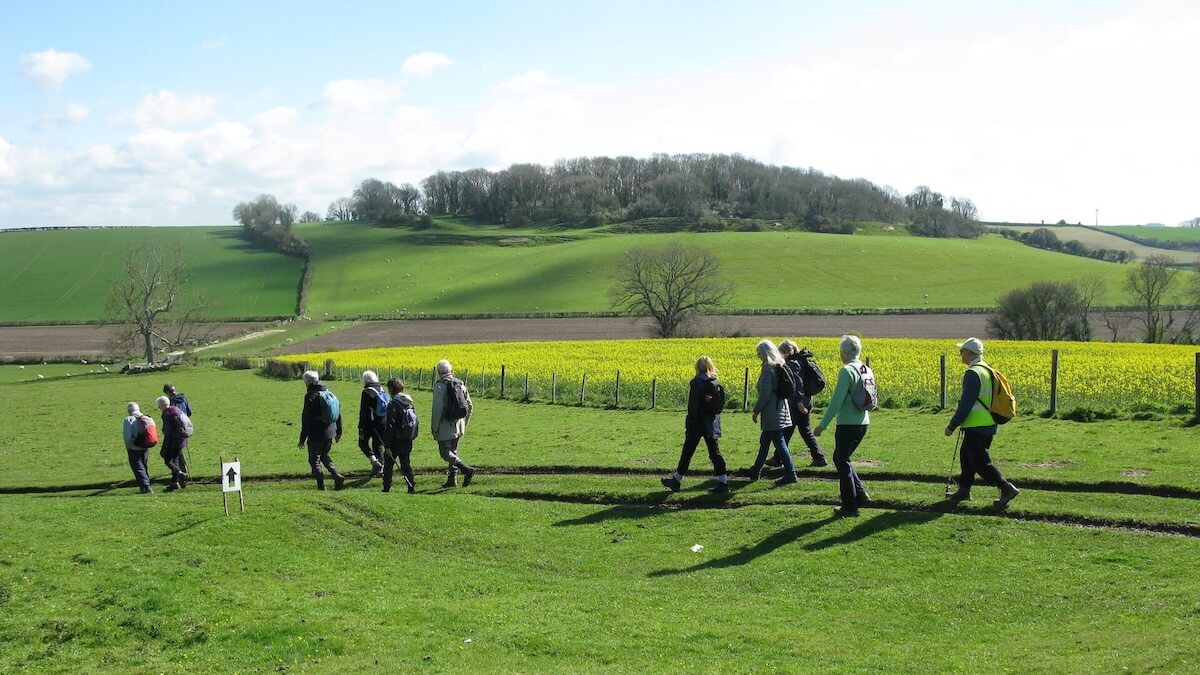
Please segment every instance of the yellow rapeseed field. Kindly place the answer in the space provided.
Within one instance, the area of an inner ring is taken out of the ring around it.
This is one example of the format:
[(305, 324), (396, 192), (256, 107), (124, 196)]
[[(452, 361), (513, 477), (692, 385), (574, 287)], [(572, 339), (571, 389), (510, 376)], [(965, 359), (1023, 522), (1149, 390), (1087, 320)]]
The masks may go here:
[[(321, 364), (328, 359), (344, 370), (375, 369), (382, 376), (403, 374), (414, 381), (418, 370), (426, 385), (434, 363), (446, 357), (475, 389), (486, 383), (489, 390), (497, 387), (501, 365), (506, 367), (509, 393), (520, 394), (527, 374), (532, 392), (547, 399), (552, 373), (558, 385), (558, 395), (564, 400), (577, 395), (581, 378), (587, 373), (589, 393), (601, 398), (612, 396), (617, 370), (621, 373), (622, 403), (643, 404), (648, 401), (650, 381), (657, 380), (659, 403), (681, 404), (695, 359), (702, 354), (712, 356), (731, 396), (740, 398), (746, 370), (750, 369), (751, 389), (759, 367), (754, 349), (758, 338), (700, 338), (692, 339), (531, 342), (381, 348), (305, 354), (283, 359)], [(1194, 399), (1194, 347), (1120, 343), (1028, 342), (987, 340), (986, 361), (1008, 376), (1025, 411), (1045, 409), (1050, 399), (1051, 350), (1059, 350), (1059, 409), (1076, 406), (1161, 410), (1190, 405)], [(951, 339), (865, 339), (863, 355), (872, 361), (883, 401), (899, 406), (935, 403), (939, 395), (939, 356), (947, 356), (948, 394), (954, 401), (964, 369)], [(832, 382), (839, 364), (837, 338), (792, 338), (812, 351)]]

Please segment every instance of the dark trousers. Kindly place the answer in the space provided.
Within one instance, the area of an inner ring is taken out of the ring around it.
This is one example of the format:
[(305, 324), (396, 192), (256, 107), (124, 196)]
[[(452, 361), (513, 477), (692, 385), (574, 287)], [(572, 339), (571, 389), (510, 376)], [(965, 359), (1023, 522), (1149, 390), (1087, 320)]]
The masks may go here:
[(379, 463), (383, 455), (383, 445), (380, 435), (377, 431), (371, 430), (364, 431), (360, 430), (358, 445), (360, 450), (371, 462), (373, 468)]
[(335, 467), (330, 457), (330, 453), (334, 439), (322, 437), (309, 437), (307, 446), (309, 462), (312, 474), (320, 488), (324, 486), (324, 477), (319, 465), (324, 466), (334, 478), (342, 476)]
[(868, 429), (868, 425), (837, 425), (835, 431), (835, 448), (833, 456), (833, 461), (839, 477), (841, 502), (844, 507), (856, 509), (860, 498), (866, 499), (867, 494), (861, 481), (851, 462), (850, 458), (862, 441)]
[(143, 449), (141, 450), (127, 450), (129, 465), (140, 488), (146, 489), (150, 487), (150, 478), (148, 472), (148, 450)]
[(399, 461), (401, 473), (409, 487), (415, 486), (415, 476), (411, 466), (412, 439), (404, 441), (397, 441), (392, 447), (387, 449), (384, 455), (383, 486), (384, 491), (390, 490), (392, 484), (395, 464)]
[(160, 453), (165, 465), (170, 471), (172, 475), (172, 483), (182, 486), (186, 485), (187, 480), (186, 461), (184, 457), (184, 449), (168, 450), (164, 448)]
[(685, 434), (685, 439), (676, 471), (681, 475), (686, 475), (691, 461), (701, 439), (705, 442), (709, 456), (714, 468), (714, 473), (719, 476), (727, 473), (726, 462), (719, 449), (718, 439), (705, 436), (701, 431), (687, 430)]
[(775, 449), (775, 456), (781, 459), (785, 470), (785, 476), (795, 474), (794, 463), (785, 438), (783, 429), (761, 430), (758, 453), (755, 462), (751, 468), (751, 472), (760, 472), (763, 468), (766, 460), (769, 447), (773, 442)]
[(964, 429), (960, 455), (960, 462), (961, 472), (958, 482), (958, 492), (963, 493), (968, 493), (973, 485), (976, 473), (987, 483), (1002, 487), (1005, 481), (1000, 471), (992, 462), (989, 451), (994, 435), (975, 433)]
[(439, 452), (441, 457), (448, 463), (448, 480), (454, 481), (459, 471), (468, 471), (472, 469), (462, 461), (457, 452), (459, 441), (458, 437), (450, 440), (438, 441)]
[(817, 439), (814, 435), (811, 426), (811, 413), (800, 413), (794, 410), (791, 412), (794, 425), (784, 430), (785, 439), (790, 449), (793, 435), (799, 429), (800, 437), (808, 449), (812, 458), (816, 459), (824, 456), (824, 452)]

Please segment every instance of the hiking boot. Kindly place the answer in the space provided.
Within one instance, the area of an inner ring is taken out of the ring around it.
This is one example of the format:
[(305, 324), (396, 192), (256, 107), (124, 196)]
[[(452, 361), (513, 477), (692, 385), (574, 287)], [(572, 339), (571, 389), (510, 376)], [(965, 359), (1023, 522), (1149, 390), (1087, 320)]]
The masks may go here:
[(1001, 492), (1000, 498), (994, 501), (993, 504), (996, 508), (1003, 508), (1007, 506), (1007, 504), (1020, 494), (1020, 490), (1016, 486), (1011, 483), (1007, 483), (1005, 488)]
[(661, 485), (672, 492), (678, 492), (681, 488), (681, 483), (672, 476), (660, 478)]
[(833, 507), (833, 513), (834, 517), (859, 517), (859, 509), (842, 506)]
[(390, 485), (386, 486), (384, 486), (381, 491), (381, 492), (385, 493), (389, 493), (391, 489)]
[(338, 475), (334, 477), (335, 484), (334, 489), (337, 490), (342, 490), (344, 487), (345, 479), (345, 475)]
[(829, 462), (823, 455), (819, 455), (813, 457), (809, 465), (811, 467), (823, 467), (828, 466)]
[(971, 501), (971, 496), (969, 492), (957, 491), (948, 496), (947, 499), (954, 502)]
[(316, 489), (319, 491), (324, 491), (327, 489), (323, 480), (318, 480), (316, 483)]
[(731, 491), (727, 483), (718, 483), (717, 485), (709, 489), (710, 492), (714, 494), (729, 494)]
[(383, 472), (383, 465), (378, 461), (373, 459), (371, 471), (368, 478), (372, 478), (381, 476)]
[(774, 481), (774, 485), (777, 487), (785, 486), (791, 484), (797, 483), (798, 479), (794, 473), (784, 476)]
[(773, 457), (765, 461), (765, 466), (775, 468), (783, 466), (783, 462), (781, 458)]
[(407, 488), (407, 493), (410, 494), (415, 494), (416, 490), (415, 489), (415, 485), (414, 485), (410, 483)]
[(142, 487), (139, 489), (139, 493), (142, 494), (152, 494), (153, 492), (152, 488), (148, 486), (146, 487)]
[(859, 508), (867, 506), (871, 501), (870, 495), (864, 492), (857, 497), (856, 501)]
[(172, 492), (177, 491), (181, 489), (180, 483), (172, 483), (166, 488), (166, 492)]
[(407, 494), (415, 494), (415, 482), (411, 479), (405, 476), (405, 481), (407, 489)]
[(470, 485), (476, 472), (475, 468), (468, 468), (463, 471), (463, 481), (462, 485), (464, 488)]
[(447, 478), (447, 480), (440, 486), (444, 489), (449, 488), (457, 488), (457, 482), (456, 478)]
[(737, 470), (734, 475), (741, 478), (746, 478), (752, 481), (756, 481), (762, 478), (762, 471), (751, 468), (743, 468)]

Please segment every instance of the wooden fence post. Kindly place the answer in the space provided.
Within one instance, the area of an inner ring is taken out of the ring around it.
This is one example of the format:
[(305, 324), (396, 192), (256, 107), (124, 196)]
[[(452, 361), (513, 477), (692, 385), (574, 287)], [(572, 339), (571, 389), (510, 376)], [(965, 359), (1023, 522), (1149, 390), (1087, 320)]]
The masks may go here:
[(749, 372), (749, 367), (745, 368), (743, 388), (743, 402), (742, 409), (744, 413), (748, 408), (748, 394)]
[(556, 397), (557, 379), (556, 372), (552, 372), (551, 393), (551, 402), (552, 404), (556, 403)]
[(585, 398), (586, 383), (587, 379), (587, 374), (583, 373), (581, 381), (580, 394), (580, 405), (583, 405)]
[(1050, 385), (1050, 397), (1049, 410), (1051, 415), (1056, 413), (1058, 406), (1058, 381), (1059, 359), (1059, 350), (1053, 349), (1051, 353), (1052, 360), (1051, 364)]
[(529, 400), (530, 395), (529, 392), (529, 376), (526, 372), (524, 379), (524, 400)]
[(1195, 356), (1195, 396), (1194, 419), (1200, 420), (1200, 352), (1197, 352)]
[(501, 368), (500, 379), (500, 397), (502, 400), (505, 396), (506, 386), (506, 366), (502, 364)]
[(947, 362), (946, 355), (942, 354), (939, 359), (940, 363), (940, 382), (939, 405), (939, 409), (945, 409), (947, 401), (946, 402), (947, 392)]
[(614, 406), (619, 408), (620, 404), (620, 370), (616, 371), (615, 383)]
[[(657, 378), (652, 379), (651, 402), (651, 409), (654, 409), (656, 407), (657, 397)], [(1198, 354), (1198, 363), (1200, 363), (1200, 354)], [(1200, 383), (1200, 376), (1198, 376), (1198, 383)], [(1200, 373), (1200, 370), (1197, 372)]]

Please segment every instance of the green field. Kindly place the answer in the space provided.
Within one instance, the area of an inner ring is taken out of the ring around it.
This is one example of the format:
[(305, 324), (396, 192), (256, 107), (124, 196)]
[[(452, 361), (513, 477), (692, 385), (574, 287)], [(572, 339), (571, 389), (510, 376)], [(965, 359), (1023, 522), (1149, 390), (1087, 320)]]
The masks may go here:
[[(1075, 240), (1092, 249), (1126, 250), (1135, 254), (1137, 260), (1142, 260), (1152, 255), (1166, 256), (1179, 264), (1193, 264), (1200, 260), (1200, 254), (1195, 251), (1187, 251), (1163, 249), (1136, 243), (1126, 239), (1090, 228), (1075, 226), (1055, 226), (1044, 228), (1037, 226), (1007, 226), (1003, 228), (1021, 232), (1031, 232), (1038, 229), (1048, 229), (1056, 235), (1061, 242)], [(1164, 228), (1141, 228), (1150, 231)], [(1114, 230), (1122, 229), (1114, 226)]]
[[(455, 232), (441, 234), (377, 228), (358, 223), (300, 225), (297, 232), (312, 244), (314, 255), (314, 272), (307, 313), (314, 318), (369, 315), (388, 316), (465, 313), (610, 311), (608, 293), (615, 270), (627, 249), (640, 246), (660, 246), (673, 241), (699, 244), (716, 252), (726, 276), (738, 286), (729, 309), (812, 308), (990, 307), (1003, 292), (1038, 279), (1073, 279), (1093, 274), (1109, 280), (1108, 302), (1120, 303), (1119, 291), (1124, 266), (1036, 250), (992, 235), (973, 241), (891, 236), (852, 236), (789, 232), (608, 235), (591, 231), (579, 235), (578, 239), (537, 245), (533, 233), (489, 230), (469, 236), (467, 245), (453, 245)], [(495, 245), (502, 239), (532, 239), (523, 245)]]
[(235, 228), (190, 227), (186, 228), (163, 227), (86, 230), (60, 230), (0, 233), (0, 322), (83, 322), (103, 319), (110, 280), (122, 272), (125, 252), (143, 244), (156, 245), (169, 251), (178, 243), (191, 263), (191, 288), (204, 289), (209, 299), (208, 316), (227, 318), (282, 316), (294, 314), (302, 261), (297, 258), (254, 250), (237, 237)]
[(1105, 226), (1104, 229), (1110, 229), (1117, 232), (1142, 238), (1166, 241), (1200, 243), (1200, 228), (1182, 227), (1154, 227), (1132, 226)]
[[(272, 671), (335, 672), (431, 669), (441, 671), (853, 671), (858, 672), (1195, 670), (1200, 651), (1193, 628), (1200, 615), (1200, 582), (1191, 570), (1200, 551), (1200, 498), (1195, 431), (1172, 421), (1087, 424), (1021, 417), (1005, 428), (993, 451), (1004, 472), (1025, 490), (1005, 513), (989, 507), (994, 489), (977, 486), (975, 500), (955, 510), (940, 500), (952, 443), (940, 434), (946, 415), (891, 410), (879, 412), (856, 460), (874, 502), (857, 520), (830, 520), (836, 489), (831, 468), (806, 469), (802, 483), (782, 488), (739, 481), (731, 498), (708, 496), (703, 451), (683, 492), (671, 496), (656, 483), (677, 457), (681, 420), (678, 412), (597, 410), (480, 399), (462, 454), (484, 470), (471, 488), (440, 491), (436, 453), (426, 434), (416, 444), (419, 494), (380, 494), (351, 438), (335, 448), (339, 467), (357, 472), (344, 492), (315, 492), (295, 439), (302, 384), (269, 380), (247, 371), (183, 370), (170, 375), (193, 400), (197, 430), (191, 452), (194, 475), (216, 475), (218, 454), (241, 456), (248, 512), (223, 517), (217, 485), (198, 481), (181, 493), (136, 496), (118, 437), (125, 400), (138, 399), (147, 407), (161, 385), (161, 376), (88, 376), (71, 381), (73, 414), (63, 415), (56, 382), (13, 383), (7, 367), (0, 368), (0, 402), (9, 423), (0, 439), (0, 500), (12, 526), (0, 530), (0, 671), (33, 669), (63, 672)], [(726, 415), (723, 447), (732, 467), (748, 463), (757, 433), (747, 414)], [(350, 416), (356, 412), (356, 383), (334, 382)], [(429, 393), (415, 392), (425, 424)], [(155, 456), (152, 473), (160, 480), (165, 472)]]

